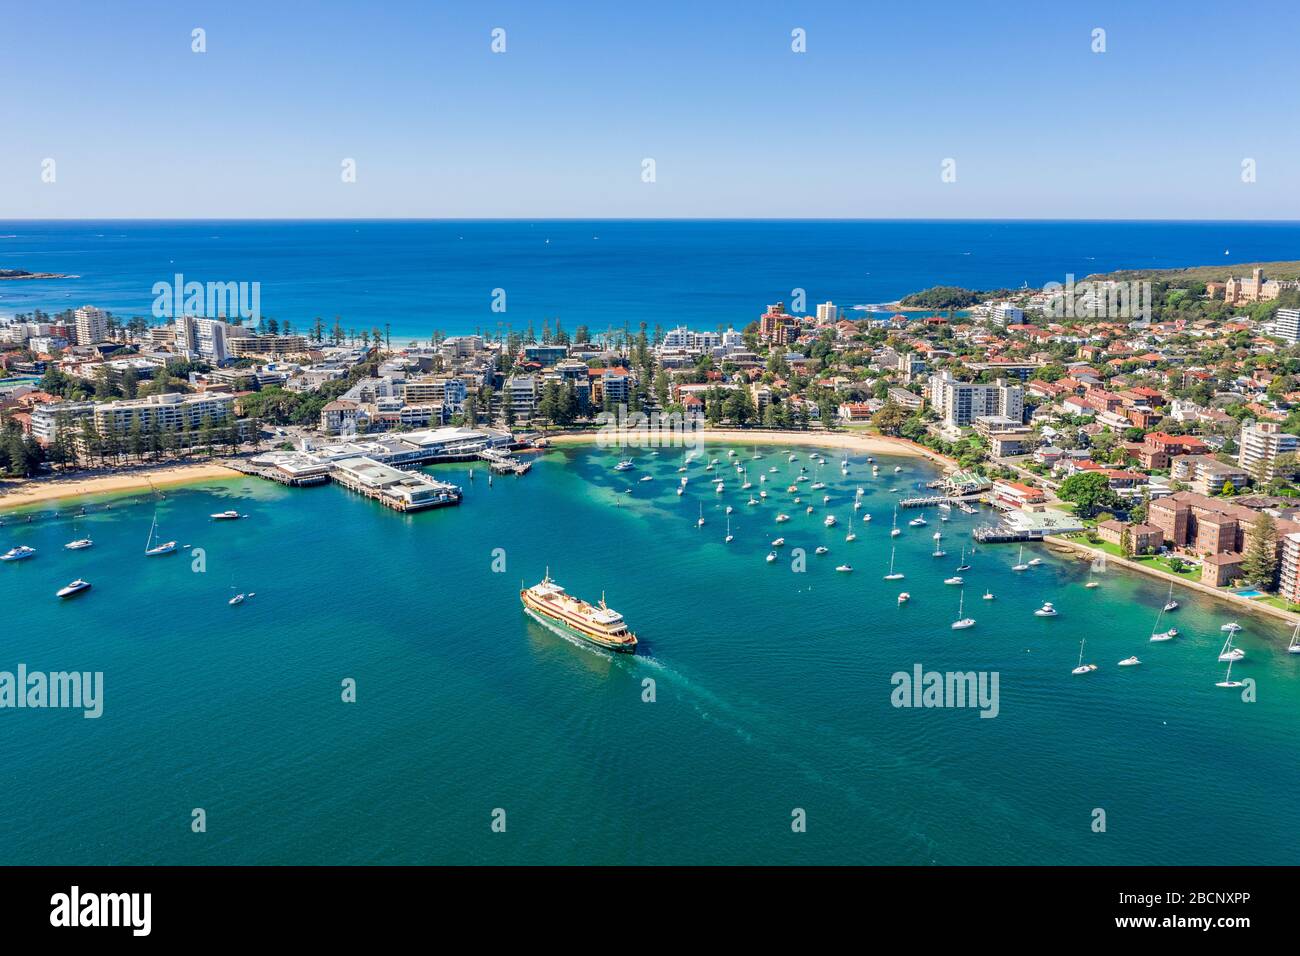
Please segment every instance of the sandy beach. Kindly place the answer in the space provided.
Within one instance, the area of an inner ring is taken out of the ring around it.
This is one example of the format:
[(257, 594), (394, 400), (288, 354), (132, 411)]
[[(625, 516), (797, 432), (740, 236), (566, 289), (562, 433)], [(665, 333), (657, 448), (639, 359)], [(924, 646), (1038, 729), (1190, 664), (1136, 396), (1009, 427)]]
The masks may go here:
[(217, 463), (201, 462), (142, 469), (112, 474), (58, 476), (33, 480), (0, 482), (0, 510), (31, 505), (53, 500), (144, 489), (182, 484), (208, 479), (238, 477), (240, 473)]
[[(758, 445), (806, 446), (841, 449), (864, 455), (895, 455), (927, 458), (949, 470), (958, 467), (954, 460), (908, 440), (853, 432), (779, 431), (725, 429), (705, 429), (702, 433), (705, 441), (712, 443), (734, 443), (741, 446)], [(597, 442), (597, 432), (593, 431), (553, 433), (547, 437), (552, 444), (570, 444), (593, 443)]]

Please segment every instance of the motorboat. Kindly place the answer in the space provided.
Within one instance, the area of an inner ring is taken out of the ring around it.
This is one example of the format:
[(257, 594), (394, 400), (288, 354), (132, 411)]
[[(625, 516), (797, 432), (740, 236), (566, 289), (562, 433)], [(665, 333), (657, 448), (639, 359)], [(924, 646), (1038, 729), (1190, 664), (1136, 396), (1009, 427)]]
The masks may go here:
[(35, 548), (23, 545), (11, 549), (0, 556), (0, 561), (11, 562), (24, 560), (33, 557), (37, 553)]
[(77, 579), (56, 592), (56, 596), (60, 598), (67, 598), (83, 592), (91, 588), (91, 584), (85, 580)]
[(1125, 667), (1134, 666), (1141, 664), (1140, 659), (1136, 656), (1131, 656), (1118, 662), (1117, 666)]
[(1053, 617), (1058, 615), (1057, 610), (1051, 602), (1045, 602), (1039, 609), (1034, 612), (1034, 616), (1047, 617)]

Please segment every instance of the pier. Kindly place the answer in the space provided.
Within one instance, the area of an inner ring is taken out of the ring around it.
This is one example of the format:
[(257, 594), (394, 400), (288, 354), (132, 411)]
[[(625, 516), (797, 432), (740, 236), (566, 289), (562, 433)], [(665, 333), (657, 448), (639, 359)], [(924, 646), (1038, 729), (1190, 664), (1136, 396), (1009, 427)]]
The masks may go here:
[(420, 472), (407, 472), (362, 456), (335, 462), (331, 468), (330, 475), (336, 483), (400, 512), (408, 512), (443, 506), (459, 504), (462, 497), (461, 489), (455, 485), (437, 480)]
[(900, 500), (898, 504), (900, 508), (910, 508), (931, 507), (946, 503), (950, 505), (959, 506), (970, 501), (978, 502), (980, 498), (976, 497), (967, 498), (962, 496), (934, 495), (908, 498)]
[(330, 479), (328, 469), (310, 470), (294, 474), (278, 468), (259, 466), (246, 461), (236, 460), (223, 463), (228, 467), (244, 474), (274, 481), (283, 485), (293, 487), (305, 487), (326, 484)]
[(494, 449), (485, 449), (477, 453), (477, 458), (488, 463), (490, 470), (497, 473), (521, 475), (526, 473), (531, 469), (532, 463), (500, 452)]

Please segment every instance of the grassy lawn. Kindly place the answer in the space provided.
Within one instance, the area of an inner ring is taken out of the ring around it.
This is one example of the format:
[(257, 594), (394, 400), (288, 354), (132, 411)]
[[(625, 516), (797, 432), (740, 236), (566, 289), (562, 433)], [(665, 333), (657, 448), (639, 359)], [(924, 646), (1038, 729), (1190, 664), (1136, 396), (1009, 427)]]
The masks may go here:
[(1293, 604), (1280, 597), (1272, 595), (1254, 599), (1257, 601), (1288, 612), (1300, 612), (1300, 605)]
[(1088, 540), (1084, 534), (1075, 534), (1072, 538), (1113, 556), (1130, 560), (1149, 563), (1160, 570), (1185, 580), (1194, 581), (1199, 581), (1201, 576), (1201, 568), (1197, 566), (1190, 566), (1184, 565), (1184, 570), (1176, 571), (1170, 566), (1168, 558), (1164, 556), (1134, 555), (1125, 555), (1119, 546), (1109, 542), (1101, 541), (1093, 542)]

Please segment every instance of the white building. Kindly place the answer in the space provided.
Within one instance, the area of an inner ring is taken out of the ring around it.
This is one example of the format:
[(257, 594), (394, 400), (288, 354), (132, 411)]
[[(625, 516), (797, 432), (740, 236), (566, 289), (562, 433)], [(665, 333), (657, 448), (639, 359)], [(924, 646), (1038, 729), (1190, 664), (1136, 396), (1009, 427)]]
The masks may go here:
[(107, 313), (93, 306), (87, 305), (75, 310), (74, 316), (76, 345), (89, 345), (108, 340), (108, 320)]
[(1273, 324), (1273, 331), (1275, 335), (1293, 344), (1300, 342), (1300, 309), (1278, 309)]
[(959, 428), (971, 425), (975, 418), (986, 416), (1004, 416), (1017, 422), (1023, 421), (1023, 387), (1018, 384), (1008, 384), (1007, 379), (999, 379), (993, 384), (978, 384), (961, 382), (954, 379), (950, 371), (945, 370), (929, 376), (928, 395), (932, 407), (946, 425)]
[(816, 317), (818, 325), (827, 324), (834, 324), (838, 319), (838, 308), (831, 300), (818, 305), (816, 311)]
[(1283, 432), (1280, 424), (1273, 422), (1263, 422), (1255, 423), (1245, 422), (1242, 427), (1239, 439), (1240, 450), (1238, 464), (1253, 476), (1264, 481), (1270, 481), (1274, 476), (1276, 458), (1281, 454), (1296, 453), (1298, 442), (1297, 436)]
[(683, 326), (667, 332), (661, 345), (661, 350), (682, 350), (700, 352), (710, 350), (720, 346), (722, 342), (721, 336), (713, 332), (695, 332)]
[(247, 337), (252, 334), (248, 328), (233, 325), (217, 319), (209, 319), (190, 316), (180, 316), (175, 319), (175, 344), (177, 349), (191, 355), (219, 364), (225, 363), (233, 355), (228, 341), (237, 337)]

